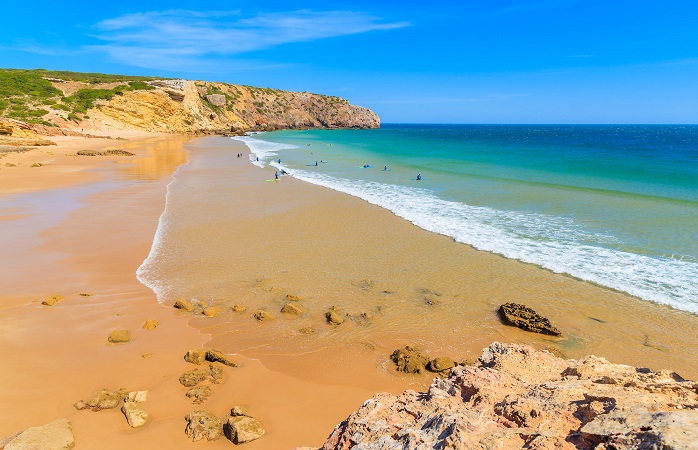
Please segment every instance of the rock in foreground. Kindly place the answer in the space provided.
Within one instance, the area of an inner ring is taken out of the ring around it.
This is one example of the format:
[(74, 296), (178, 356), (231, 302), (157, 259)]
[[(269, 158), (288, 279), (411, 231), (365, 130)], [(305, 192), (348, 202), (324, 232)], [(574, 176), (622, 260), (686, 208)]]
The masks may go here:
[(653, 372), (628, 366), (612, 364), (604, 359), (590, 356), (577, 361), (558, 358), (545, 351), (536, 351), (527, 346), (505, 345), (495, 342), (487, 348), (474, 366), (459, 366), (452, 369), (448, 378), (434, 380), (426, 393), (407, 391), (400, 395), (378, 394), (364, 403), (361, 408), (336, 427), (322, 449), (425, 449), (429, 448), (498, 449), (534, 448), (539, 449), (698, 449), (698, 383), (684, 380), (675, 373), (667, 371)]
[(539, 315), (532, 309), (520, 304), (512, 303), (507, 303), (500, 306), (499, 310), (499, 314), (502, 320), (505, 324), (515, 326), (528, 331), (557, 336), (562, 334), (559, 330), (550, 323), (548, 319)]
[(33, 450), (37, 449), (46, 450), (67, 450), (75, 447), (75, 440), (72, 431), (71, 423), (65, 419), (61, 419), (42, 426), (30, 428), (26, 430), (10, 441), (4, 448), (7, 450)]

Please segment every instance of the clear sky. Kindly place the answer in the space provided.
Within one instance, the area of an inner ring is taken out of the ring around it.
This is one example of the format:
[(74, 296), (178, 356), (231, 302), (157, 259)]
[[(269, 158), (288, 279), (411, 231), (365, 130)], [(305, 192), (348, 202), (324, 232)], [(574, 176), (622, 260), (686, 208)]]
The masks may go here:
[(3, 3), (0, 21), (0, 68), (36, 68), (200, 79), (337, 95), (378, 112), (384, 122), (472, 123), (698, 123), (698, 0), (544, 0), (382, 1), (205, 1), (55, 1), (35, 0), (28, 3), (17, 1)]

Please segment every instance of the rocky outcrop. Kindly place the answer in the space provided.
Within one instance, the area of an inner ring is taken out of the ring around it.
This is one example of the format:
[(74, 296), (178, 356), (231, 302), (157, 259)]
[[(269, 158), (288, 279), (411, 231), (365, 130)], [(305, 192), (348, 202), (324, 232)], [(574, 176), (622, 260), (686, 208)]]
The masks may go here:
[(393, 449), (413, 448), (516, 449), (525, 448), (548, 449), (635, 449), (639, 448), (698, 449), (698, 383), (683, 380), (677, 373), (666, 371), (658, 372), (610, 363), (604, 359), (591, 356), (578, 360), (564, 360), (544, 351), (536, 351), (527, 346), (493, 343), (483, 353), (475, 365), (454, 367), (446, 379), (435, 378), (427, 392), (407, 391), (400, 395), (378, 394), (364, 403), (361, 408), (336, 427), (322, 449), (378, 448)]
[(512, 303), (507, 303), (500, 306), (498, 312), (503, 322), (508, 325), (515, 326), (528, 331), (557, 336), (562, 334), (557, 328), (552, 325), (548, 319), (539, 315), (532, 309), (520, 304)]
[(75, 440), (72, 431), (72, 425), (67, 419), (60, 419), (45, 425), (31, 428), (29, 428), (12, 439), (4, 446), (4, 450), (67, 450), (75, 447)]

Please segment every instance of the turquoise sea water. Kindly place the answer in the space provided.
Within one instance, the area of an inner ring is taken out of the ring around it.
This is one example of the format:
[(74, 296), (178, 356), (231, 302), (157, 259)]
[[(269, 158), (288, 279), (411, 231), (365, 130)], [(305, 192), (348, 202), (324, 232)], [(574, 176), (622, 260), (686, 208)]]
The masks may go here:
[(385, 208), (427, 230), (450, 236), (456, 241), (630, 293), (641, 298), (698, 313), (698, 201), (698, 126), (488, 125), (383, 125), (381, 129), (284, 131), (241, 137), (252, 150), (252, 162), (263, 167), (268, 165), (288, 171), (297, 178), (350, 194)]

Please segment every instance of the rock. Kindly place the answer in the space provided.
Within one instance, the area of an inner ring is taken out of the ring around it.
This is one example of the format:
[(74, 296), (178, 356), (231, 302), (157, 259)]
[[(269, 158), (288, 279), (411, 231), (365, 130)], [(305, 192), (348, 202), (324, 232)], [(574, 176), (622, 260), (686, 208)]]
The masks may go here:
[(329, 324), (336, 325), (341, 325), (344, 321), (344, 317), (335, 306), (332, 306), (325, 314), (326, 319)]
[(451, 368), (456, 366), (455, 362), (449, 357), (439, 357), (432, 360), (428, 363), (426, 367), (428, 371), (442, 373), (446, 372), (445, 375), (447, 375)]
[(131, 336), (129, 330), (114, 330), (108, 337), (108, 341), (112, 343), (127, 343), (131, 341)]
[(617, 449), (681, 449), (698, 448), (698, 383), (684, 380), (675, 373), (667, 371), (653, 372), (628, 366), (612, 364), (602, 358), (590, 356), (577, 360), (564, 360), (544, 351), (537, 351), (530, 347), (496, 342), (485, 349), (474, 366), (459, 366), (452, 369), (447, 379), (435, 378), (426, 392), (405, 391), (402, 395), (377, 394), (336, 427), (322, 447), (327, 450), (357, 448), (452, 448), (475, 449), (491, 448), (506, 449), (532, 448), (539, 449)]
[(114, 149), (110, 150), (106, 150), (106, 151), (102, 153), (102, 155), (109, 156), (134, 156), (135, 154), (124, 150), (118, 149)]
[(72, 431), (72, 425), (67, 419), (60, 419), (42, 426), (29, 428), (21, 433), (4, 446), (4, 450), (67, 450), (75, 447), (75, 440)]
[(220, 314), (222, 307), (220, 306), (213, 306), (203, 309), (202, 314), (208, 317), (214, 317)]
[(287, 293), (286, 298), (289, 301), (299, 301), (303, 300), (302, 298), (296, 295), (288, 294)]
[(216, 440), (223, 434), (223, 424), (224, 420), (218, 417), (210, 411), (204, 410), (190, 412), (185, 418), (187, 425), (184, 432), (194, 441), (198, 441), (204, 439), (211, 441)]
[(145, 390), (147, 391), (133, 391), (128, 393), (127, 396), (128, 401), (133, 402), (145, 402), (147, 398), (147, 392), (149, 391)]
[(88, 293), (83, 292), (79, 293), (79, 296), (84, 297), (90, 297), (94, 295), (93, 293)]
[(225, 95), (219, 94), (209, 94), (205, 97), (207, 101), (213, 105), (220, 107), (224, 107), (226, 104), (226, 99)]
[(77, 150), (77, 155), (84, 156), (101, 156), (102, 154), (101, 152), (94, 150), (79, 150), (78, 152)]
[(195, 404), (203, 403), (206, 400), (212, 395), (212, 389), (208, 386), (197, 386), (190, 389), (185, 393), (186, 397), (191, 398)]
[(80, 400), (73, 405), (77, 411), (78, 410), (88, 409), (90, 408), (88, 404), (81, 400)]
[(59, 301), (63, 299), (63, 296), (59, 295), (51, 295), (45, 298), (42, 302), (42, 304), (48, 306), (52, 306), (59, 302)]
[(268, 321), (273, 319), (273, 316), (268, 313), (268, 312), (261, 310), (254, 314), (254, 318), (259, 321), (262, 322)]
[(227, 422), (224, 426), (224, 432), (227, 438), (235, 444), (243, 444), (260, 438), (266, 433), (261, 423), (252, 417), (244, 416), (235, 416), (229, 418)]
[(311, 327), (304, 327), (298, 330), (302, 334), (312, 334), (316, 331)]
[(104, 409), (112, 409), (118, 407), (126, 396), (126, 392), (122, 391), (111, 391), (106, 389), (102, 389), (91, 399), (86, 404), (95, 411), (98, 411)]
[(142, 357), (142, 358), (146, 359), (152, 357), (153, 355), (153, 353), (145, 353), (141, 355)]
[(152, 319), (147, 319), (143, 326), (143, 329), (151, 330), (157, 328), (159, 324), (158, 320)]
[(299, 315), (303, 312), (300, 308), (295, 305), (291, 303), (287, 303), (282, 307), (281, 312), (282, 313), (290, 315)]
[(224, 354), (218, 350), (211, 349), (206, 351), (205, 360), (211, 362), (218, 362), (231, 367), (237, 367), (237, 364), (231, 360)]
[(210, 364), (209, 366), (209, 370), (213, 384), (219, 384), (223, 378), (223, 376), (224, 372), (222, 367), (216, 364)]
[(31, 164), (30, 168), (31, 167), (41, 167), (44, 165), (41, 163), (37, 163), (39, 162)]
[(236, 304), (231, 307), (232, 311), (239, 313), (245, 312), (247, 309), (246, 307), (241, 305)]
[(206, 360), (206, 349), (192, 349), (187, 352), (184, 357), (184, 361), (194, 364), (199, 365), (203, 364)]
[(247, 412), (242, 406), (234, 406), (231, 410), (230, 412), (230, 416), (234, 417), (239, 416), (247, 416), (251, 417)]
[(406, 346), (404, 348), (396, 350), (391, 354), (390, 358), (396, 365), (398, 371), (409, 373), (423, 373), (426, 368), (426, 366), (430, 361), (428, 357), (424, 354), (423, 354), (421, 349), (417, 347)]
[(121, 409), (122, 412), (125, 416), (129, 425), (133, 428), (138, 428), (146, 424), (149, 419), (149, 415), (137, 402), (129, 401), (124, 403)]
[(528, 331), (557, 336), (562, 334), (558, 329), (551, 325), (548, 319), (539, 315), (533, 310), (524, 305), (513, 303), (507, 303), (501, 305), (498, 312), (502, 320), (505, 324), (515, 326)]
[(181, 298), (176, 300), (173, 306), (175, 308), (180, 309), (184, 311), (190, 312), (194, 309), (192, 304), (188, 301), (184, 299)]
[(194, 387), (207, 378), (207, 373), (203, 371), (196, 369), (184, 372), (179, 378), (181, 384), (186, 387)]

